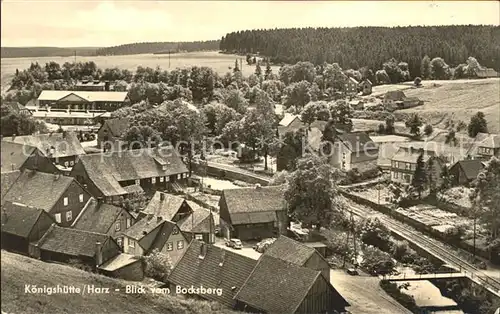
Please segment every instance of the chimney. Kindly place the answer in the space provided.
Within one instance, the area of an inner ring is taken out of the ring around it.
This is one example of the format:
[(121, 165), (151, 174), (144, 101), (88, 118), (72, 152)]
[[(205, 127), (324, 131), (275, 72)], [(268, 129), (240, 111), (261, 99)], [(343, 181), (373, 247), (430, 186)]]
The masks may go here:
[(12, 136), (11, 140), (14, 141), (16, 137), (16, 134), (12, 134)]
[(409, 151), (412, 155), (414, 152), (414, 148), (411, 146), (409, 146)]
[(161, 216), (157, 216), (157, 223), (160, 223), (162, 221), (162, 217)]
[(160, 200), (163, 201), (165, 200), (165, 194), (161, 192), (160, 193)]
[(207, 244), (205, 242), (201, 241), (200, 252), (199, 258), (202, 259), (204, 259), (206, 255), (207, 251)]
[(103, 262), (102, 251), (102, 246), (101, 242), (97, 241), (95, 246), (95, 250), (96, 266), (100, 266)]

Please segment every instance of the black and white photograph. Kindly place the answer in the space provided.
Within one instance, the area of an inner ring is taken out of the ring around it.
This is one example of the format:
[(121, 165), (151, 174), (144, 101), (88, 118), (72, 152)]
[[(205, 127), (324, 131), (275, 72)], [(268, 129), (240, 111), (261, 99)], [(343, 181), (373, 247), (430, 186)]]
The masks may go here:
[(1, 0), (1, 179), (0, 211), (1, 233), (1, 314), (245, 314), (500, 314), (500, 1), (297, 1)]

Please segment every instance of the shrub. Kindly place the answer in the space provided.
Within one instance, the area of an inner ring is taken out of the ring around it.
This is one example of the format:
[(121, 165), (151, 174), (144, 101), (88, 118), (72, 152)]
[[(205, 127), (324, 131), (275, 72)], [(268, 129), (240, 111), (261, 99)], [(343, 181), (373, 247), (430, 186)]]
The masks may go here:
[(465, 234), (466, 230), (465, 226), (461, 225), (457, 226), (455, 226), (446, 230), (444, 234), (444, 235), (449, 241), (454, 242), (460, 241)]
[(372, 245), (380, 249), (385, 252), (389, 252), (391, 248), (390, 233), (389, 229), (377, 218), (368, 218), (363, 221), (361, 228), (361, 239), (364, 243), (368, 245)]
[(167, 254), (161, 253), (158, 249), (154, 249), (151, 253), (143, 257), (143, 261), (145, 265), (145, 275), (154, 279), (161, 281), (166, 281), (167, 278), (172, 268), (172, 263), (170, 258)]
[(395, 264), (390, 255), (384, 252), (377, 248), (370, 246), (368, 246), (363, 249), (363, 260), (361, 266), (364, 270), (373, 275), (384, 275), (391, 274), (394, 270)]
[(417, 305), (413, 296), (401, 292), (401, 288), (404, 286), (398, 287), (397, 283), (392, 283), (386, 280), (382, 280), (380, 283), (380, 287), (399, 303), (406, 308), (414, 313), (419, 313), (419, 309)]
[(433, 133), (433, 129), (432, 125), (428, 124), (427, 124), (424, 129), (424, 134), (427, 136), (431, 135)]
[(376, 131), (380, 134), (384, 134), (385, 132), (385, 125), (382, 123), (378, 125), (378, 131)]

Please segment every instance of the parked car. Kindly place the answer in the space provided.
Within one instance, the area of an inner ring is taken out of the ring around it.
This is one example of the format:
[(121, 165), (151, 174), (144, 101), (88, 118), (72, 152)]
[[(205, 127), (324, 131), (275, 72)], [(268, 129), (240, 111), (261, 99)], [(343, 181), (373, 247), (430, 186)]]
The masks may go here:
[(351, 268), (347, 269), (347, 274), (355, 276), (355, 275), (359, 275), (358, 271), (354, 268)]
[(227, 240), (225, 245), (231, 248), (238, 249), (242, 249), (242, 242), (238, 239), (232, 238), (234, 239)]
[(275, 238), (266, 238), (255, 245), (253, 246), (254, 250), (255, 250), (260, 253), (264, 253), (267, 248), (277, 239)]

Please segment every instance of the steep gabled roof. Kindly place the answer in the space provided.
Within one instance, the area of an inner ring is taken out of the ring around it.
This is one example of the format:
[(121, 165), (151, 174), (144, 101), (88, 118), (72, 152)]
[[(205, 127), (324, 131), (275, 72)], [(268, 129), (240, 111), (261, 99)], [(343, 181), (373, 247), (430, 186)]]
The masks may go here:
[(199, 295), (209, 300), (219, 302), (228, 307), (233, 307), (234, 303), (233, 298), (238, 290), (241, 288), (255, 266), (257, 261), (245, 256), (211, 245), (207, 245), (207, 250), (204, 258), (200, 258), (201, 249), (202, 243), (197, 240), (193, 240), (182, 257), (177, 263), (168, 278), (169, 281), (176, 285), (187, 288), (192, 286), (197, 287), (203, 286), (222, 289), (222, 295), (212, 294)]
[(298, 115), (293, 115), (289, 113), (285, 113), (283, 118), (279, 123), (280, 126), (284, 126), (286, 127), (290, 125), (295, 119), (299, 119), (300, 122), (300, 116)]
[(5, 196), (10, 189), (14, 184), (21, 174), (20, 170), (16, 170), (16, 171), (1, 173), (0, 186), (1, 184), (1, 192), (0, 199), (2, 204), (4, 204), (5, 200)]
[(454, 168), (455, 167), (460, 167), (463, 171), (467, 179), (468, 180), (472, 180), (476, 179), (479, 173), (484, 167), (483, 163), (479, 160), (477, 159), (473, 159), (471, 160), (464, 160), (456, 162), (450, 169)]
[(349, 80), (353, 83), (357, 85), (360, 83), (355, 79), (353, 77), (349, 77)]
[(281, 235), (266, 249), (264, 255), (276, 258), (291, 263), (302, 266), (315, 254), (317, 254), (315, 249), (304, 244), (296, 241), (285, 236)]
[(6, 201), (9, 201), (24, 204), (28, 206), (43, 209), (48, 212), (52, 209), (61, 196), (68, 188), (74, 180), (73, 177), (44, 173), (25, 169), (8, 191), (4, 197)]
[(109, 129), (112, 136), (119, 137), (128, 129), (130, 123), (130, 119), (128, 118), (117, 118), (113, 119), (109, 119), (105, 121), (103, 126), (106, 125)]
[(164, 222), (164, 220), (157, 219), (157, 217), (151, 216), (147, 216), (137, 222), (124, 232), (126, 236), (137, 241), (141, 240), (143, 238), (150, 233)]
[[(84, 168), (90, 179), (105, 196), (124, 195), (129, 193), (118, 182), (157, 177), (174, 175), (188, 172), (187, 168), (174, 148), (160, 148), (156, 148), (132, 150), (92, 154), (83, 155), (79, 157), (79, 161)], [(166, 162), (165, 169), (159, 162)]]
[(204, 233), (215, 232), (216, 220), (214, 215), (211, 211), (200, 206), (193, 202), (188, 201), (188, 205), (190, 206), (193, 211), (191, 214), (180, 220), (177, 223), (182, 231), (185, 232)]
[(294, 313), (303, 301), (311, 288), (318, 279), (323, 280), (320, 271), (317, 271), (280, 260), (269, 256), (263, 255), (259, 260), (249, 277), (234, 298), (266, 313)]
[(20, 168), (33, 153), (36, 149), (35, 147), (11, 142), (1, 141), (1, 172), (8, 172), (21, 169)]
[(56, 133), (33, 135), (10, 137), (3, 138), (3, 141), (17, 143), (35, 147), (39, 149), (44, 155), (49, 156), (52, 148), (53, 148), (52, 158), (82, 155), (86, 154), (79, 140), (74, 132), (64, 132), (62, 133)]
[(500, 135), (498, 134), (491, 134), (483, 140), (478, 144), (479, 147), (494, 148), (500, 148)]
[(12, 202), (7, 202), (2, 206), (1, 223), (1, 231), (10, 234), (22, 237), (27, 238), (33, 229), (41, 214), (45, 214), (43, 210), (25, 206), (20, 204), (10, 203)]
[[(186, 201), (185, 199), (179, 196), (171, 194), (161, 192), (157, 191), (154, 195), (151, 200), (147, 206), (143, 211), (145, 214), (152, 215), (163, 218), (165, 220), (171, 220), (179, 210)], [(164, 198), (162, 201), (162, 194)]]
[[(421, 154), (421, 152), (417, 151), (410, 151), (403, 149), (405, 148), (400, 148), (392, 158), (391, 161), (403, 162), (412, 163), (416, 163), (418, 158)], [(423, 155), (423, 162), (427, 162), (431, 156), (429, 153), (424, 152)]]
[(284, 210), (285, 203), (283, 187), (279, 186), (268, 186), (266, 187), (255, 187), (223, 190), (222, 195), (224, 197), (231, 220), (231, 224), (239, 224), (262, 223), (275, 221), (277, 218), (275, 212), (278, 211)]
[(378, 147), (365, 132), (354, 132), (352, 133), (345, 133), (337, 135), (337, 136), (347, 147), (352, 153), (359, 152), (378, 150)]
[(112, 205), (103, 203), (99, 204), (97, 201), (93, 200), (82, 212), (74, 223), (74, 228), (87, 231), (105, 234), (113, 227), (115, 222), (120, 215), (125, 209)]
[(73, 256), (79, 256), (94, 257), (96, 248), (96, 242), (103, 244), (111, 238), (104, 234), (69, 228), (60, 227), (54, 224), (40, 240), (38, 244), (41, 250), (55, 252)]

